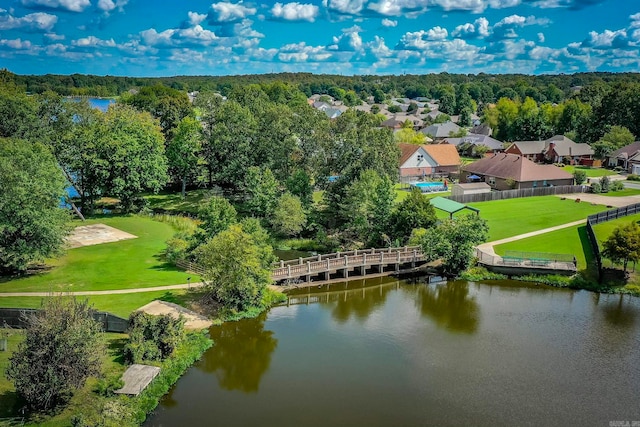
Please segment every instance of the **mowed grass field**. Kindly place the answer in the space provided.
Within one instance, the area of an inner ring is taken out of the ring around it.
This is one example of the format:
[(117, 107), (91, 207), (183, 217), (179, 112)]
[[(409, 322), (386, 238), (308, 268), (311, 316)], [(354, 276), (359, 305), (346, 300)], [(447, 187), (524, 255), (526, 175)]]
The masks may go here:
[(198, 277), (187, 273), (165, 262), (162, 255), (167, 241), (174, 233), (173, 228), (168, 224), (137, 216), (95, 218), (84, 222), (73, 222), (76, 226), (89, 224), (102, 223), (138, 236), (134, 239), (66, 250), (63, 256), (47, 263), (52, 268), (46, 272), (22, 278), (0, 282), (0, 292), (64, 292), (142, 288), (187, 283), (187, 277), (192, 277), (192, 282), (199, 281)]
[(582, 166), (578, 166), (566, 165), (562, 169), (569, 173), (573, 174), (575, 170), (585, 171), (587, 177), (598, 177), (614, 175), (617, 173), (614, 171), (602, 168), (594, 168)]
[(587, 203), (577, 203), (572, 200), (563, 200), (556, 196), (543, 196), (474, 203), (468, 205), (480, 209), (480, 216), (488, 221), (489, 227), (489, 241), (493, 241), (584, 219), (589, 215), (606, 210), (606, 206)]

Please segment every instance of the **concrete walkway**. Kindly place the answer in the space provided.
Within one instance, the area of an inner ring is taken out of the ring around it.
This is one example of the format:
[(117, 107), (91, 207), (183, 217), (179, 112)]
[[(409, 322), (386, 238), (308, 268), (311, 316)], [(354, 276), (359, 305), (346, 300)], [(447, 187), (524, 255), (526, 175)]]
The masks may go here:
[(576, 221), (556, 226), (531, 232), (502, 239), (490, 242), (487, 242), (477, 246), (477, 248), (483, 252), (493, 256), (497, 256), (494, 249), (494, 246), (535, 236), (555, 231), (562, 229), (579, 225), (586, 224), (586, 219)]
[(201, 282), (196, 282), (196, 283), (172, 285), (142, 288), (123, 289), (117, 290), (93, 291), (87, 291), (67, 292), (63, 291), (57, 292), (12, 292), (0, 293), (0, 297), (43, 297), (50, 296), (53, 294), (60, 294), (72, 296), (93, 296), (104, 295), (127, 294), (139, 293), (170, 290), (196, 288), (205, 285)]

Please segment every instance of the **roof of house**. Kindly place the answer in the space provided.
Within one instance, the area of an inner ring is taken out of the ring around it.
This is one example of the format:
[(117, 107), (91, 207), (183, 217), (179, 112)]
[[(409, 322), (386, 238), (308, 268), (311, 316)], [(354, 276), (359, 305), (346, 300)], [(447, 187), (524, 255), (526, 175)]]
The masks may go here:
[(551, 148), (551, 143), (555, 144), (553, 149), (558, 156), (577, 156), (594, 155), (594, 150), (587, 144), (581, 143), (577, 143), (563, 135), (555, 135), (545, 141), (545, 155)]
[(438, 165), (443, 166), (456, 166), (461, 164), (461, 160), (459, 155), (455, 146), (447, 144), (428, 144), (422, 146), (429, 155), (436, 161)]
[(469, 134), (465, 136), (458, 138), (445, 138), (444, 142), (445, 141), (452, 145), (456, 146), (467, 143), (475, 145), (485, 145), (492, 150), (499, 150), (503, 148), (503, 143), (487, 135)]
[(462, 129), (457, 125), (449, 120), (448, 122), (436, 124), (433, 124), (421, 130), (420, 132), (431, 135), (436, 138), (444, 138), (450, 136), (451, 133), (457, 133)]
[(399, 162), (400, 166), (404, 165), (407, 161), (417, 150), (421, 148), (440, 166), (456, 166), (461, 164), (460, 158), (455, 146), (447, 144), (426, 144), (420, 145), (404, 143), (397, 144), (401, 151), (400, 161)]
[(629, 158), (635, 155), (640, 149), (640, 140), (626, 146), (620, 148), (612, 152), (607, 156), (610, 158)]
[(540, 165), (533, 162), (520, 155), (512, 154), (500, 153), (463, 166), (462, 170), (475, 174), (493, 176), (499, 178), (507, 179), (511, 178), (518, 182), (523, 182), (549, 180), (572, 179), (572, 175), (558, 167), (551, 165)]
[(479, 124), (470, 129), (470, 133), (477, 134), (481, 134), (491, 136), (492, 134), (492, 128), (489, 126), (485, 124)]
[(522, 155), (541, 154), (546, 147), (545, 141), (514, 141), (512, 145), (516, 146)]
[(401, 152), (400, 160), (399, 161), (399, 165), (401, 166), (422, 146), (420, 145), (405, 143), (399, 143), (398, 146), (400, 148)]

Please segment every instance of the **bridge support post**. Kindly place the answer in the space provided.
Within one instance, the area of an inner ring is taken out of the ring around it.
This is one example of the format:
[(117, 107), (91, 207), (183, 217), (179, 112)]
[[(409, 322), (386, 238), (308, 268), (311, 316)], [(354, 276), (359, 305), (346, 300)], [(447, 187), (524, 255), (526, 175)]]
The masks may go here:
[(343, 276), (345, 279), (349, 277), (348, 268), (343, 268), (345, 269), (342, 269)]
[(299, 256), (298, 263), (300, 265), (304, 264), (302, 262), (302, 258), (300, 257)]
[(307, 275), (305, 276), (305, 280), (307, 283), (311, 281), (311, 270), (310, 261), (307, 261)]
[(417, 252), (415, 249), (413, 252), (412, 264), (411, 262), (412, 268), (416, 268), (415, 267), (417, 256)]
[(289, 264), (287, 267), (287, 275), (290, 280), (291, 277), (291, 267)]
[(284, 266), (284, 261), (282, 260), (280, 260), (280, 267), (283, 268)]

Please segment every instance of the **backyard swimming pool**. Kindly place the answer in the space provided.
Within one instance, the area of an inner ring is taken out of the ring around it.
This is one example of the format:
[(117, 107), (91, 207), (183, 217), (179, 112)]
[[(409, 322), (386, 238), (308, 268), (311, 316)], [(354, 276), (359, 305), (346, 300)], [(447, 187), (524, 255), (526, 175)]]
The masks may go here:
[(413, 183), (409, 183), (412, 189), (414, 187), (419, 189), (423, 192), (446, 191), (448, 190), (447, 185), (442, 182), (417, 182)]

